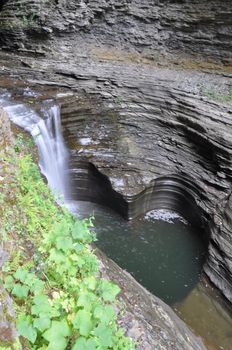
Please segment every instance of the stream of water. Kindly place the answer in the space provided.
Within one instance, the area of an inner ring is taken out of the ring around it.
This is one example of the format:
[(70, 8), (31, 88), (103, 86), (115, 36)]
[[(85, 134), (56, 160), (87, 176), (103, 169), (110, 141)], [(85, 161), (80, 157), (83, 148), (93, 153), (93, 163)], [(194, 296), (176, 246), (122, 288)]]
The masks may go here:
[(27, 131), (31, 134), (38, 149), (40, 159), (39, 164), (41, 171), (46, 178), (49, 186), (52, 189), (55, 196), (61, 200), (65, 199), (68, 191), (69, 181), (66, 180), (68, 165), (68, 152), (65, 146), (61, 130), (60, 111), (59, 106), (48, 101), (42, 106), (41, 111), (43, 118), (37, 113), (23, 103), (17, 103), (11, 100), (11, 95), (6, 91), (0, 95), (0, 103), (13, 123)]
[[(113, 211), (96, 204), (85, 202), (74, 202), (68, 201), (67, 206), (80, 217), (85, 217), (94, 213), (96, 231), (98, 239), (97, 245), (111, 258), (117, 262), (121, 267), (127, 270), (142, 284), (153, 293), (171, 305), (176, 312), (188, 323), (195, 333), (203, 337), (209, 349), (220, 350), (232, 350), (232, 319), (220, 302), (217, 293), (208, 285), (200, 280), (201, 271), (205, 256), (205, 248), (200, 234), (179, 215), (169, 211), (151, 211), (144, 216), (132, 221), (126, 221)], [(13, 122), (31, 133), (38, 147), (40, 158), (40, 169), (46, 177), (49, 185), (56, 194), (63, 195), (65, 201), (69, 183), (68, 174), (68, 152), (65, 146), (61, 131), (59, 107), (50, 102), (44, 104), (41, 110), (43, 117), (24, 104), (12, 102), (9, 93), (6, 92), (0, 96), (0, 103), (4, 108)]]

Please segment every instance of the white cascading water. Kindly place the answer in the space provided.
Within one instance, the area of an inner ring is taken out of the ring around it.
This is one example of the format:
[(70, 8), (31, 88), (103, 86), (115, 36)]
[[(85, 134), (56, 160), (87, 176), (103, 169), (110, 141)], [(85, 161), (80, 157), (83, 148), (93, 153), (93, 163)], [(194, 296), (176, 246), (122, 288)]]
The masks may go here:
[(10, 96), (9, 92), (4, 94), (0, 95), (0, 104), (7, 113), (11, 121), (27, 131), (31, 134), (38, 148), (40, 159), (39, 163), (42, 173), (47, 179), (49, 187), (51, 188), (58, 200), (65, 200), (67, 197), (69, 180), (68, 179), (68, 159), (69, 155), (65, 145), (61, 130), (60, 109), (58, 105), (49, 106), (44, 108), (45, 119), (43, 119), (34, 111), (26, 105), (19, 103), (15, 103), (10, 100)]

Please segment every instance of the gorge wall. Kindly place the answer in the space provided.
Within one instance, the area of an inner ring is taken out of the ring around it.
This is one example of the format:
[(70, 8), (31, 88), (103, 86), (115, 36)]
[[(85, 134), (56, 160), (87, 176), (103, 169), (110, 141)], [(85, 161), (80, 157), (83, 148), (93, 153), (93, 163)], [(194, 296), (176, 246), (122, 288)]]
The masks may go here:
[(2, 74), (6, 76), (10, 73), (23, 78), (34, 84), (40, 84), (44, 86), (54, 86), (73, 91), (69, 97), (57, 98), (61, 106), (63, 127), (66, 140), (72, 152), (72, 171), (78, 182), (80, 162), (90, 164), (108, 179), (108, 183), (116, 193), (124, 199), (124, 203), (131, 202), (144, 190), (151, 188), (156, 180), (165, 176), (183, 176), (189, 178), (189, 186), (193, 188), (196, 204), (201, 208), (203, 223), (207, 230), (210, 225), (209, 254), (204, 270), (217, 287), (224, 293), (228, 300), (232, 301), (232, 286), (231, 281), (232, 269), (230, 204), (232, 157), (231, 133), (232, 127), (231, 116), (232, 112), (230, 104), (212, 101), (208, 98), (202, 96), (201, 86), (223, 90), (230, 82), (227, 77), (202, 73), (158, 69), (148, 66), (121, 63), (92, 61), (84, 59), (67, 63), (60, 61), (28, 58), (23, 58), (29, 67), (33, 65), (33, 69), (21, 66), (22, 58), (7, 56)]
[(182, 60), (191, 56), (194, 60), (199, 59), (219, 61), (230, 65), (232, 61), (232, 4), (230, 0), (191, 1), (187, 0), (105, 0), (101, 1), (95, 0), (34, 0), (30, 1), (14, 0), (5, 0), (1, 2), (0, 13), (0, 46), (7, 50), (13, 50), (23, 53), (46, 55), (50, 52), (55, 53), (57, 49), (67, 54), (67, 51), (72, 50), (78, 53), (86, 51), (87, 46), (95, 49), (105, 47), (117, 49), (124, 49), (128, 53), (139, 53), (149, 59), (157, 60), (157, 53), (165, 56), (172, 54)]
[[(178, 63), (187, 59), (190, 69), (197, 60), (218, 63), (231, 68), (232, 58), (232, 2), (228, 0), (191, 1), (185, 0), (118, 0), (101, 1), (91, 0), (53, 0), (33, 0), (29, 1), (3, 0), (0, 6), (0, 69), (4, 79), (10, 75), (24, 80), (30, 85), (55, 86), (72, 92), (70, 99), (57, 97), (62, 109), (64, 134), (72, 153), (72, 172), (78, 179), (77, 166), (80, 162), (89, 164), (108, 180), (112, 190), (127, 203), (151, 186), (161, 177), (172, 175), (187, 177), (191, 186), (198, 188), (192, 192), (202, 214), (203, 223), (209, 231), (209, 255), (203, 270), (232, 303), (232, 201), (231, 197), (232, 165), (232, 118), (231, 104), (225, 97), (231, 97), (232, 75), (213, 74), (158, 68), (152, 63), (164, 64), (165, 59)], [(212, 92), (221, 98), (214, 102), (208, 95)], [(152, 64), (142, 64), (145, 58)], [(121, 51), (117, 61), (117, 51)], [(128, 57), (124, 62), (123, 55)]]
[[(117, 310), (120, 314), (119, 323), (125, 330), (127, 334), (137, 341), (136, 350), (151, 350), (155, 348), (158, 350), (207, 350), (201, 339), (193, 334), (189, 329), (168, 306), (155, 296), (150, 293), (135, 281), (133, 277), (110, 260), (102, 253), (96, 249), (96, 253), (99, 259), (100, 273), (102, 277), (113, 280), (118, 283), (121, 289), (119, 299), (121, 303), (117, 303)], [(0, 286), (0, 344), (4, 349), (12, 346), (18, 335), (15, 328), (15, 317), (12, 301), (2, 286)], [(4, 126), (1, 130), (0, 137), (1, 152), (5, 152), (9, 145), (9, 152), (14, 153), (14, 137), (11, 131), (10, 125), (7, 113), (5, 113), (0, 104), (0, 126)], [(0, 154), (0, 188), (3, 183), (4, 177), (9, 176), (9, 168), (4, 168), (4, 158), (3, 153)], [(0, 251), (0, 270), (10, 254), (1, 248)], [(24, 247), (24, 252), (32, 248), (29, 239)], [(18, 87), (15, 91), (20, 99), (20, 90)], [(12, 163), (13, 171), (18, 171)], [(4, 202), (0, 209), (4, 210)], [(44, 95), (38, 95), (43, 99)], [(63, 93), (63, 96), (68, 96)], [(31, 96), (29, 96), (28, 102)]]

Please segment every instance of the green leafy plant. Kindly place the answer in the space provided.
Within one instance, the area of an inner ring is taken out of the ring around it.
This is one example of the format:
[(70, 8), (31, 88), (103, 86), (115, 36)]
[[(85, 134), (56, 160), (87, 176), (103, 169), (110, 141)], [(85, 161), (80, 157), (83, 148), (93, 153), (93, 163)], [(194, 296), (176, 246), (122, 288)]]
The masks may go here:
[[(124, 331), (117, 326), (117, 314), (115, 310), (116, 297), (120, 290), (118, 286), (111, 282), (98, 277), (98, 262), (93, 250), (90, 245), (96, 238), (93, 228), (92, 219), (84, 220), (79, 220), (70, 214), (65, 208), (61, 208), (55, 205), (51, 194), (42, 179), (37, 168), (29, 155), (21, 155), (21, 147), (17, 147), (17, 156), (13, 159), (9, 157), (7, 161), (16, 164), (16, 172), (12, 172), (10, 185), (14, 188), (14, 197), (9, 200), (7, 187), (4, 189), (1, 201), (5, 199), (8, 204), (9, 209), (4, 212), (2, 229), (6, 235), (16, 237), (18, 246), (13, 252), (10, 260), (3, 266), (2, 282), (14, 299), (17, 316), (17, 329), (24, 348), (36, 349), (61, 350), (65, 349), (80, 350), (105, 350), (109, 349), (122, 350), (131, 350), (135, 348), (133, 341), (124, 335)], [(30, 238), (30, 250), (24, 249)]]
[(31, 13), (29, 14), (25, 14), (20, 16), (20, 19), (23, 24), (23, 25), (27, 26), (33, 23), (35, 23), (38, 17), (36, 13)]

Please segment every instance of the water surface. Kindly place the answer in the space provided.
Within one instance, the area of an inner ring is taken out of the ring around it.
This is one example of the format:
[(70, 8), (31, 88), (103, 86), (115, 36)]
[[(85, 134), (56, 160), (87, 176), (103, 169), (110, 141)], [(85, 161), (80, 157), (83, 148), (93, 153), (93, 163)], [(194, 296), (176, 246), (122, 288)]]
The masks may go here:
[(69, 202), (69, 209), (84, 218), (92, 213), (95, 217), (95, 228), (98, 240), (96, 244), (104, 253), (133, 275), (143, 286), (170, 305), (175, 311), (190, 327), (195, 334), (201, 336), (209, 350), (232, 350), (232, 318), (227, 305), (223, 305), (221, 296), (208, 282), (201, 278), (202, 265), (205, 259), (206, 248), (202, 237), (202, 233), (195, 229), (176, 213), (164, 210), (152, 211), (140, 218), (129, 222), (124, 220), (116, 213), (107, 208), (88, 202)]

